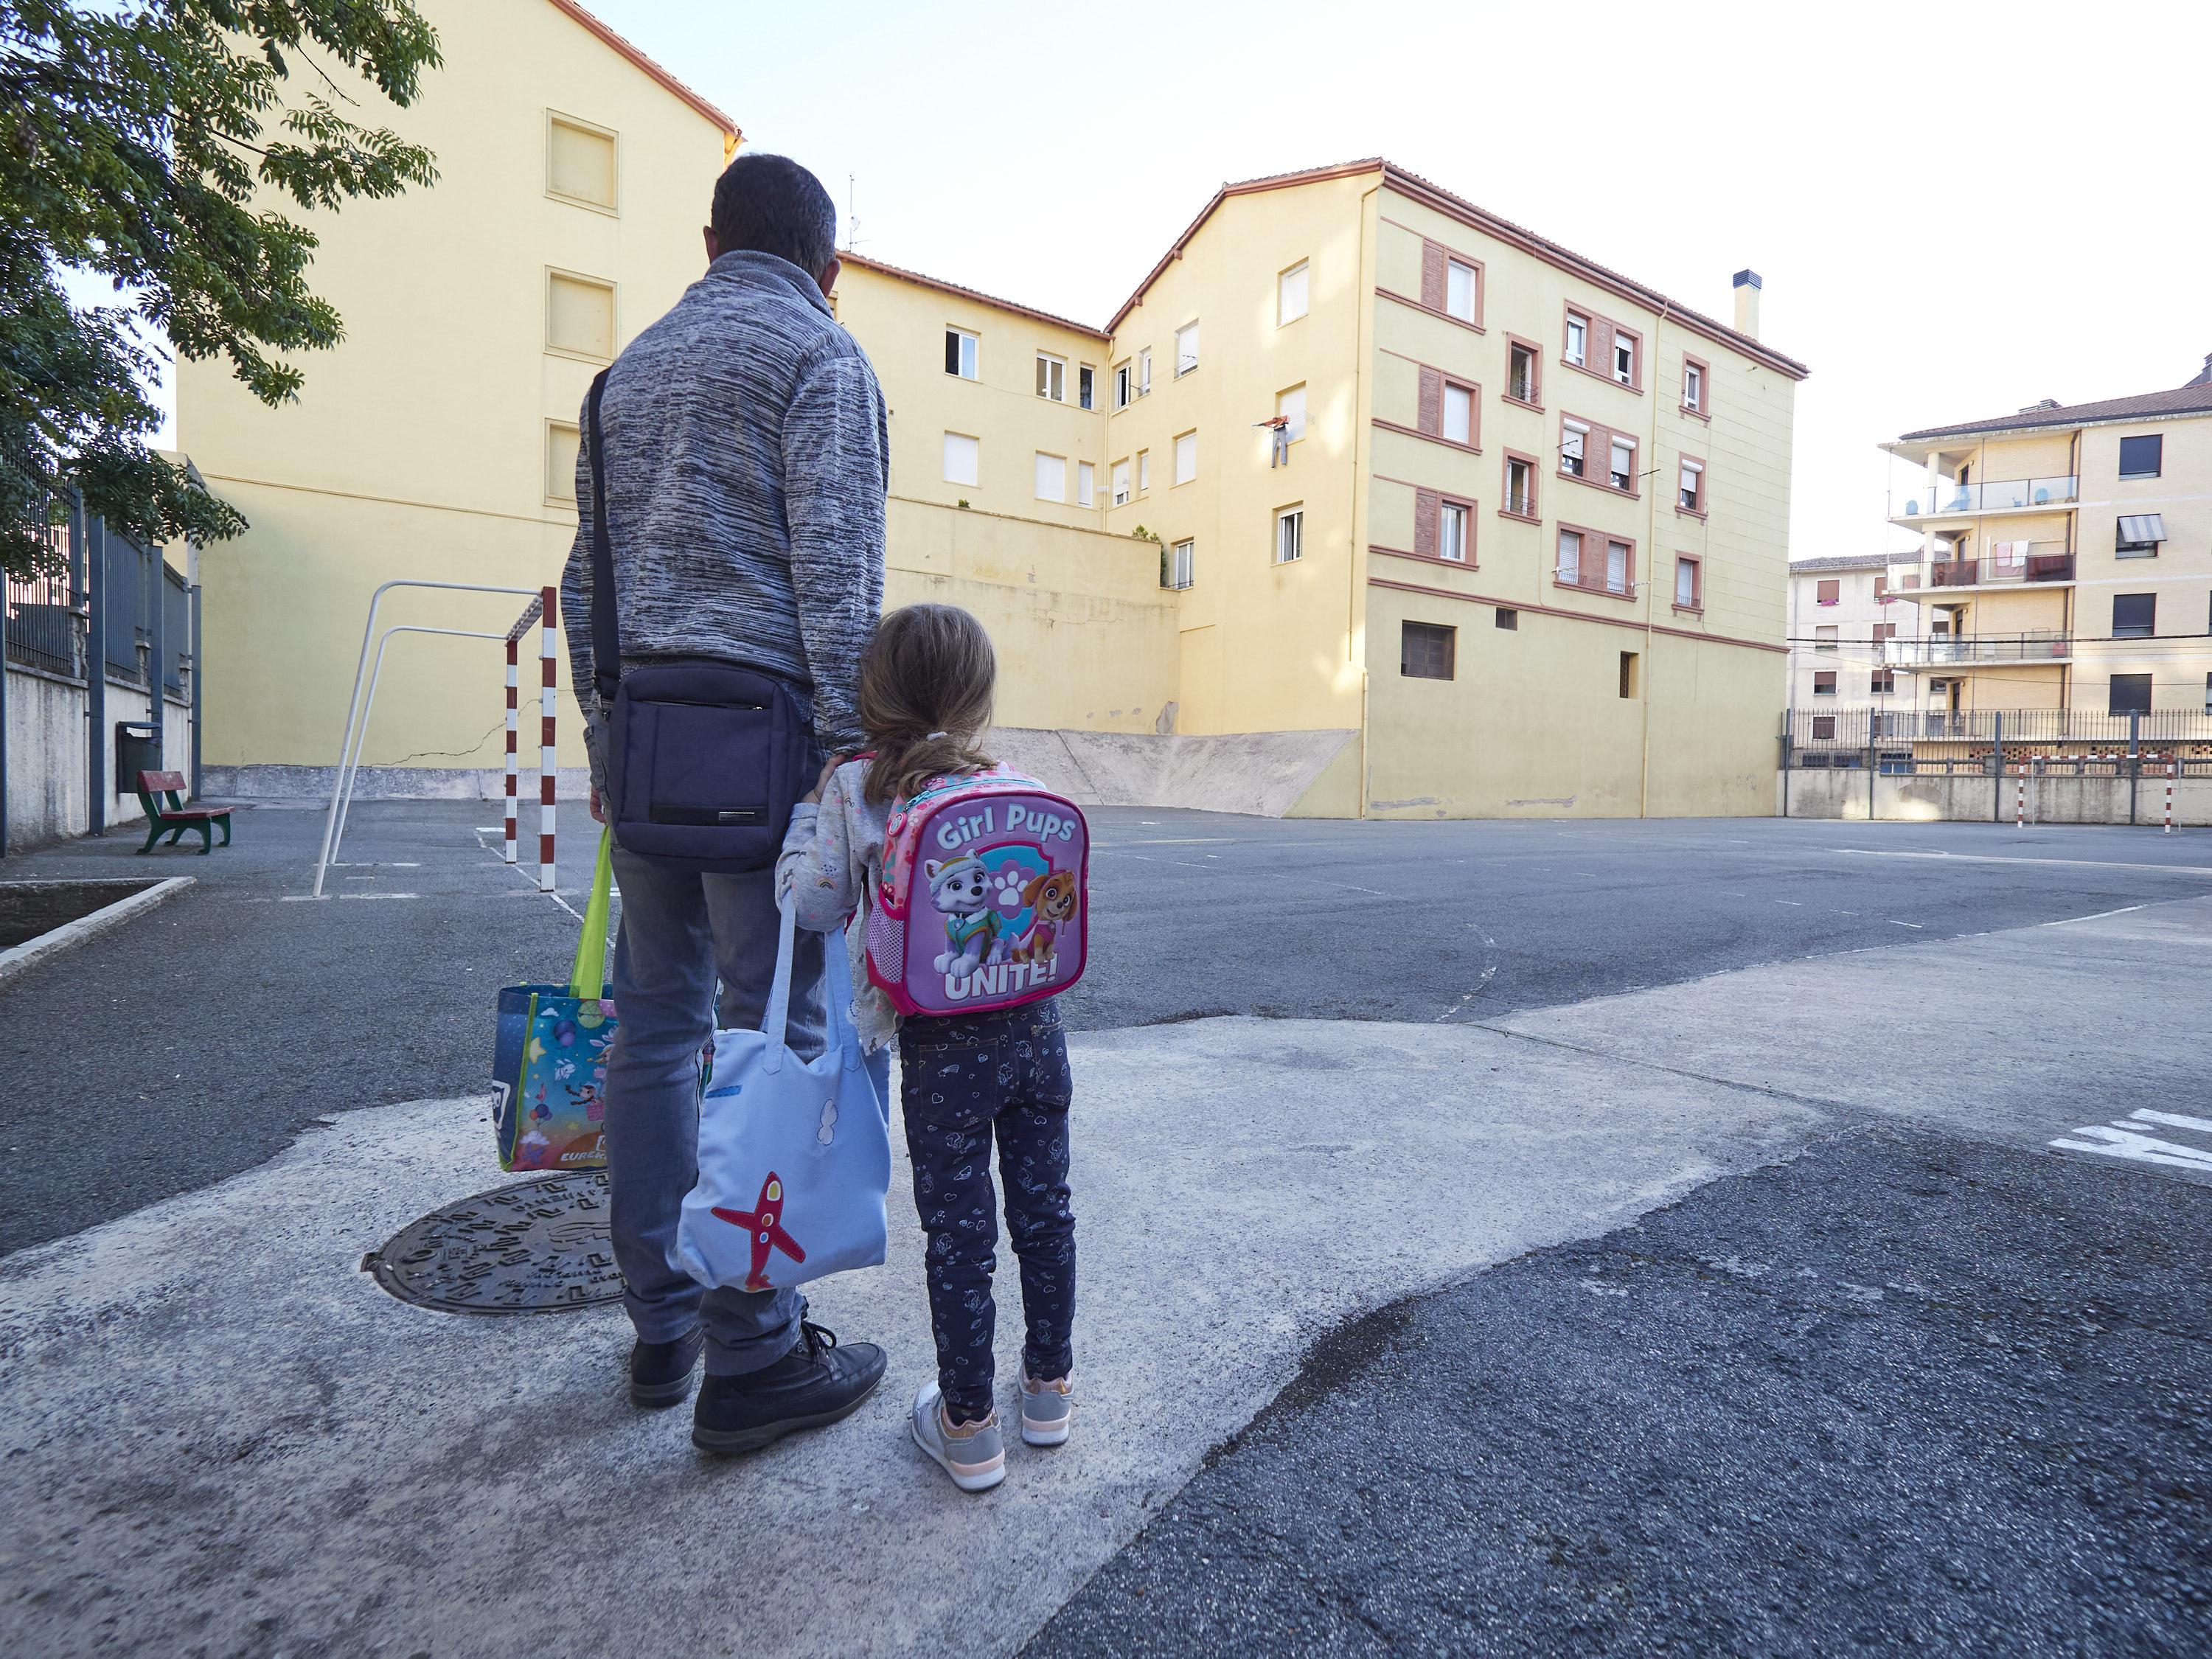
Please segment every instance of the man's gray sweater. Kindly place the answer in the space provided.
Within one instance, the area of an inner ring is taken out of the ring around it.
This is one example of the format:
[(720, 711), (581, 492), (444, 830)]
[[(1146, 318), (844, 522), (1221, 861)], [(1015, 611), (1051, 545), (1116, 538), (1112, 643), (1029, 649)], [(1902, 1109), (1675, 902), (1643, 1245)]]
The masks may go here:
[[(811, 690), (817, 734), (829, 750), (860, 746), (855, 712), (860, 657), (878, 615), (883, 591), (888, 460), (886, 415), (879, 385), (862, 349), (834, 319), (814, 278), (784, 259), (753, 251), (721, 255), (665, 316), (638, 335), (610, 369), (602, 404), (608, 514), (623, 660), (706, 657), (779, 673)], [(561, 596), (574, 690), (588, 718), (594, 778), (605, 776), (592, 643), (592, 485), (588, 434), (576, 471), (580, 529), (565, 570)]]

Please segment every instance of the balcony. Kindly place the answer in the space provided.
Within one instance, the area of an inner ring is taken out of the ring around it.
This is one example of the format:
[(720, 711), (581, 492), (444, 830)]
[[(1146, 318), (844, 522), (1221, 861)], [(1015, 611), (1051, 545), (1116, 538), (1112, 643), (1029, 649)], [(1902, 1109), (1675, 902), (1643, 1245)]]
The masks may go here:
[(1987, 664), (2057, 665), (2072, 661), (2071, 636), (2049, 632), (2032, 632), (2015, 635), (1971, 635), (1911, 639), (1889, 639), (1881, 641), (1882, 666), (1911, 672)]
[(2066, 507), (2078, 500), (2078, 477), (2070, 476), (1962, 483), (1938, 479), (1931, 488), (1925, 481), (1916, 486), (1890, 493), (1889, 516), (1895, 522), (1913, 523), (1994, 513), (2031, 511)]
[(2075, 557), (2059, 543), (2000, 544), (2011, 550), (1981, 557), (1940, 559), (1893, 565), (1890, 571), (1885, 597), (1918, 599), (1919, 590), (1974, 588), (2069, 583), (2075, 579)]

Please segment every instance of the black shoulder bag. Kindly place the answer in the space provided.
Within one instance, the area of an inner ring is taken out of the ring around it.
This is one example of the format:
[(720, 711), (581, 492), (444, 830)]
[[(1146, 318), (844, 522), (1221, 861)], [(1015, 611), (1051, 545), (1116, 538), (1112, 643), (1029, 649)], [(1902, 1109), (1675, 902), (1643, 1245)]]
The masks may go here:
[(771, 866), (779, 853), (793, 805), (811, 787), (819, 763), (809, 719), (791, 684), (774, 674), (712, 659), (667, 659), (641, 664), (623, 674), (608, 519), (600, 407), (606, 376), (602, 371), (586, 398), (586, 436), (591, 465), (593, 590), (591, 620), (596, 688), (606, 721), (606, 793), (602, 807), (618, 846), (650, 862), (701, 873), (744, 874)]

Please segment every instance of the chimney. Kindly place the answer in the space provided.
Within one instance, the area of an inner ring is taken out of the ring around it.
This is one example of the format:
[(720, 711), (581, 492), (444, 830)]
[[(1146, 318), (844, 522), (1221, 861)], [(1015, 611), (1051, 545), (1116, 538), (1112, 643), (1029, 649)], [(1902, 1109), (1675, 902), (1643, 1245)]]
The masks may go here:
[(2024, 415), (2042, 412), (2045, 410), (2059, 409), (2063, 406), (2057, 398), (2045, 398), (2036, 404), (2021, 408), (2015, 412)]
[(1760, 290), (1763, 286), (1762, 280), (1755, 271), (1746, 268), (1735, 273), (1733, 280), (1735, 297), (1735, 328), (1737, 332), (1755, 339), (1759, 333)]
[(2202, 385), (2212, 385), (2212, 353), (2208, 353), (2203, 370), (2185, 385), (2191, 386)]

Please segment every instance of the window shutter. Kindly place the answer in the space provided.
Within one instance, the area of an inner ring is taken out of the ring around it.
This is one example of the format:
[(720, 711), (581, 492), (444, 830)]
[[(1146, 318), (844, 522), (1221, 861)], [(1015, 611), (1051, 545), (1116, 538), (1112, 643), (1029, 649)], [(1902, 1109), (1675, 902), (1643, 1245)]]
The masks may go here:
[(1443, 247), (1432, 242), (1425, 241), (1423, 246), (1420, 300), (1423, 305), (1439, 311), (1445, 308), (1447, 298), (1447, 254)]
[(1415, 522), (1414, 551), (1422, 556), (1434, 557), (1438, 555), (1438, 522), (1441, 503), (1439, 493), (1434, 489), (1417, 489), (1415, 494)]
[(1826, 579), (1816, 581), (1816, 602), (1824, 605), (1831, 605), (1839, 603), (1840, 579)]
[(1419, 389), (1416, 425), (1421, 432), (1433, 435), (1441, 435), (1442, 413), (1443, 377), (1439, 370), (1425, 367), (1419, 370)]

